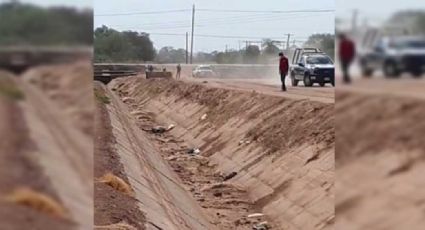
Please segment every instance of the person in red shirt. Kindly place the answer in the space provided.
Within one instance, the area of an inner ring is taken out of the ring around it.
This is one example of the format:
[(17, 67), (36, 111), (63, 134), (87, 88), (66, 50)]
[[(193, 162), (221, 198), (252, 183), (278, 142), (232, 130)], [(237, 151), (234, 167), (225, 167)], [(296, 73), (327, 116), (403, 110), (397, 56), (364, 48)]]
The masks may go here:
[(286, 91), (285, 79), (287, 74), (288, 74), (289, 65), (288, 64), (288, 59), (284, 56), (283, 52), (280, 52), (279, 54), (280, 58), (279, 65), (279, 72), (281, 77), (282, 87), (282, 91)]
[(343, 72), (343, 79), (344, 83), (350, 83), (351, 79), (349, 73), (349, 69), (351, 64), (354, 59), (355, 55), (355, 46), (354, 42), (349, 39), (344, 35), (346, 34), (340, 34), (339, 37), (339, 58), (341, 63), (341, 67)]

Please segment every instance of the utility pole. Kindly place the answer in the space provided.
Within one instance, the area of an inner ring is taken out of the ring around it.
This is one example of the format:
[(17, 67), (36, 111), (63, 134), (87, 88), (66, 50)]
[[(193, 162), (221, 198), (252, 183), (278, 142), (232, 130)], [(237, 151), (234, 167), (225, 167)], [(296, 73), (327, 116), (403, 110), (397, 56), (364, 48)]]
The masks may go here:
[(186, 47), (185, 52), (186, 60), (186, 64), (188, 64), (188, 52), (189, 54), (188, 47), (188, 32), (186, 32)]
[(227, 53), (228, 49), (228, 45), (226, 43), (225, 48), (225, 53)]
[(358, 11), (359, 10), (355, 9), (353, 11), (352, 19), (352, 23), (351, 28), (352, 26), (351, 30), (352, 28), (352, 34), (356, 34), (357, 30), (357, 25)]
[(193, 58), (193, 54), (194, 38), (194, 28), (195, 12), (195, 6), (193, 3), (192, 18), (192, 27), (191, 40), (191, 44), (190, 59), (190, 64), (192, 64)]
[(288, 52), (289, 49), (289, 45), (290, 37), (291, 33), (290, 35), (288, 32), (287, 37), (286, 49)]

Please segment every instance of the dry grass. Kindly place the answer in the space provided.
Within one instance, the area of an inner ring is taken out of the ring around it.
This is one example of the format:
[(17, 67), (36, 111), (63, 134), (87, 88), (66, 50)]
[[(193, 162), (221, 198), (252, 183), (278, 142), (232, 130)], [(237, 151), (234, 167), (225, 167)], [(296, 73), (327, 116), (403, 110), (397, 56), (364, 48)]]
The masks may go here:
[(15, 190), (9, 194), (2, 198), (4, 201), (17, 204), (22, 205), (53, 216), (65, 219), (67, 218), (67, 213), (64, 207), (57, 201), (53, 198), (47, 195), (40, 192), (35, 191), (30, 188), (23, 187)]
[[(0, 81), (0, 95), (1, 95), (10, 99), (15, 100), (21, 100), (25, 99), (25, 96), (23, 92), (16, 86), (14, 82), (10, 81), (7, 79), (2, 79), (5, 81)], [(0, 76), (1, 79), (4, 76)]]
[(94, 229), (98, 229), (113, 230), (137, 230), (137, 228), (126, 223), (115, 223), (117, 224), (105, 225), (99, 226), (95, 226)]
[(95, 97), (98, 101), (104, 104), (109, 104), (111, 103), (110, 98), (105, 95), (104, 94), (104, 93), (99, 90), (95, 89), (94, 91)]
[(130, 185), (125, 182), (124, 180), (117, 176), (111, 173), (106, 173), (105, 175), (98, 179), (100, 180), (97, 180), (101, 183), (104, 183), (110, 186), (116, 190), (131, 196), (135, 195)]

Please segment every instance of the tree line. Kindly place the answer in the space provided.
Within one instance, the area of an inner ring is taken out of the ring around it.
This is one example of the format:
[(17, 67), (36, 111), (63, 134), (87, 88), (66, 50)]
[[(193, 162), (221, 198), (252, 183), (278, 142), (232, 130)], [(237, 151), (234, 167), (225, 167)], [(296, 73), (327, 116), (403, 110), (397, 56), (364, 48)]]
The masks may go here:
[(133, 31), (126, 31), (122, 32), (103, 26), (102, 27), (96, 28), (94, 32), (94, 47), (95, 61), (100, 62), (114, 62), (151, 61), (155, 59), (156, 52), (148, 33), (141, 33)]
[(92, 10), (88, 9), (79, 10), (71, 7), (51, 7), (47, 8), (15, 1), (6, 3), (0, 4), (0, 45), (6, 46), (13, 45), (91, 45), (93, 42), (92, 30), (93, 32), (93, 14)]
[[(157, 51), (154, 47), (148, 33), (141, 33), (133, 31), (119, 31), (103, 26), (95, 29), (94, 36), (95, 61), (100, 62), (144, 62), (173, 63), (186, 63), (187, 54), (185, 49), (177, 48), (177, 49), (170, 46), (163, 47)], [(263, 64), (276, 62), (277, 54), (282, 50), (270, 39), (263, 39), (261, 46), (253, 45), (247, 45), (244, 49), (238, 50), (231, 49), (226, 51), (200, 52), (195, 53), (193, 59), (194, 63), (243, 64)], [(304, 45), (306, 46), (319, 48), (326, 52), (333, 57), (334, 55), (334, 43), (335, 37), (331, 34), (313, 34)], [(291, 55), (287, 51), (287, 56)]]

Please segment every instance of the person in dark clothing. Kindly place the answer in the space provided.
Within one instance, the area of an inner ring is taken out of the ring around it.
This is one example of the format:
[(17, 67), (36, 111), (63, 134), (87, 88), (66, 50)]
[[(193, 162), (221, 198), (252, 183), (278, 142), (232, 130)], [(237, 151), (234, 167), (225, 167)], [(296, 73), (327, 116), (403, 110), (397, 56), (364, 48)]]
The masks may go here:
[(349, 73), (349, 69), (351, 64), (354, 59), (355, 55), (355, 43), (345, 36), (345, 34), (340, 34), (339, 37), (339, 57), (343, 74), (343, 82), (345, 83), (349, 83), (351, 82), (351, 78)]
[(179, 64), (178, 63), (177, 68), (176, 79), (179, 79), (180, 78), (181, 70), (181, 65)]
[(286, 91), (285, 79), (287, 74), (288, 74), (289, 64), (288, 59), (284, 56), (283, 52), (280, 52), (279, 54), (280, 58), (279, 65), (279, 71), (281, 79), (282, 85), (282, 91)]

